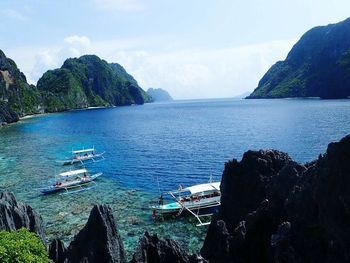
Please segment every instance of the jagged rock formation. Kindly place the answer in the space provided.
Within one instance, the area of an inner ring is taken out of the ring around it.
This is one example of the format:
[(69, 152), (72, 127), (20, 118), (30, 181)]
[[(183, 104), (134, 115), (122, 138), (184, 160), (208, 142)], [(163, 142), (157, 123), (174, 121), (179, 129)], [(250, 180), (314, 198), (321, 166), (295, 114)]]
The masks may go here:
[(156, 89), (152, 88), (150, 88), (147, 90), (147, 94), (153, 99), (153, 101), (157, 102), (166, 101), (172, 101), (173, 99), (169, 93), (165, 90), (160, 88)]
[(42, 218), (28, 205), (17, 201), (15, 197), (12, 193), (4, 191), (6, 192), (0, 192), (0, 230), (5, 230), (10, 231), (17, 230), (23, 227), (28, 229), (30, 231), (35, 233), (39, 235), (43, 241), (45, 240), (43, 224)]
[(122, 240), (121, 239), (110, 207), (105, 205), (95, 205), (91, 212), (87, 223), (83, 229), (77, 234), (67, 249), (64, 246), (60, 240), (53, 240), (50, 245), (49, 252), (50, 259), (57, 263), (58, 262), (90, 262), (88, 263), (109, 262), (125, 263), (127, 262)]
[(168, 239), (161, 239), (156, 235), (151, 236), (147, 231), (141, 239), (140, 239), (138, 248), (136, 250), (130, 263), (153, 263), (151, 262), (160, 263), (184, 263), (191, 262), (189, 263), (204, 262), (201, 258), (196, 255), (190, 256), (187, 251), (180, 247), (178, 243), (172, 240)]
[(63, 242), (59, 239), (55, 239), (50, 243), (48, 251), (49, 257), (53, 262), (58, 263), (66, 263), (67, 261), (67, 250)]
[(0, 126), (4, 124), (18, 121), (19, 117), (24, 116), (29, 114), (33, 114), (42, 112), (42, 104), (41, 97), (39, 92), (34, 85), (29, 85), (24, 74), (18, 69), (16, 63), (11, 59), (6, 57), (4, 53), (0, 49)]
[(277, 151), (249, 151), (245, 153), (241, 161), (233, 160), (226, 164), (222, 180), (222, 206), (218, 215), (213, 219), (208, 231), (204, 245), (201, 251), (203, 257), (212, 262), (306, 262), (350, 262), (350, 190), (350, 135), (336, 143), (332, 143), (328, 146), (327, 153), (319, 157), (316, 161), (303, 165), (298, 164), (291, 160), (288, 155)]
[(350, 96), (350, 18), (339, 23), (316, 27), (306, 32), (290, 51), (286, 59), (278, 62), (270, 68), (260, 81), (258, 86), (248, 98), (272, 98), (295, 97), (310, 97), (333, 98), (346, 98)]
[(71, 58), (66, 60), (61, 68), (47, 71), (39, 80), (37, 86), (40, 91), (44, 94), (44, 101), (47, 111), (51, 112), (77, 108), (85, 108), (91, 106), (97, 106), (142, 104), (146, 102), (150, 102), (150, 97), (138, 85), (135, 79), (125, 71), (123, 67), (118, 64), (109, 64), (105, 61), (94, 55), (85, 55), (78, 58)]
[[(91, 212), (87, 223), (83, 229), (76, 235), (74, 239), (66, 249), (63, 242), (58, 239), (54, 239), (49, 246), (49, 258), (56, 263), (64, 263), (87, 262), (91, 263), (98, 262), (103, 262), (126, 263), (127, 261), (122, 241), (118, 233), (117, 227), (110, 207), (105, 205), (95, 205)], [(151, 236), (146, 232), (144, 236), (140, 239), (139, 245), (131, 261), (133, 263), (150, 263), (154, 262), (159, 263), (204, 263), (205, 261), (197, 255), (190, 256), (177, 242), (167, 239), (160, 239), (155, 235)]]

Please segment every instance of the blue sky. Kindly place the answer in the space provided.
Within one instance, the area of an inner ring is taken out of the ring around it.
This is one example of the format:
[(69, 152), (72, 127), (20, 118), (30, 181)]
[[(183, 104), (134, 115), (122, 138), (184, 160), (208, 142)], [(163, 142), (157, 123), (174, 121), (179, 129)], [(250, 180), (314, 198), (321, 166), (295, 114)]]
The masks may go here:
[(35, 0), (29, 1), (1, 0), (0, 5), (0, 47), (7, 55), (15, 60), (30, 82), (35, 84), (37, 80), (46, 70), (59, 67), (66, 58), (79, 56), (85, 54), (96, 54), (107, 61), (120, 63), (137, 79), (143, 88), (154, 87), (166, 88), (175, 98), (183, 99), (194, 98), (231, 97), (244, 92), (253, 90), (264, 73), (274, 62), (285, 58), (289, 50), (305, 31), (315, 26), (338, 22), (350, 16), (350, 2), (343, 0), (332, 1), (300, 0), (289, 1), (265, 0), (237, 1), (183, 0), (117, 0), (53, 1)]

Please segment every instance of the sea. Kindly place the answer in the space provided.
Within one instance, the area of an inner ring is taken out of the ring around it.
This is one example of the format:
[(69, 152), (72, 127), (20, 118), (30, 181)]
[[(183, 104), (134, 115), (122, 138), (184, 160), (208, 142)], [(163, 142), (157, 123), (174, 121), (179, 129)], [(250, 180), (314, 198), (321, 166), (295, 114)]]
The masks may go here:
[[(47, 241), (60, 237), (67, 245), (84, 225), (94, 204), (108, 204), (112, 209), (129, 258), (130, 258), (138, 243), (140, 237), (147, 231), (165, 238), (175, 239), (185, 248), (192, 252), (197, 252), (202, 247), (207, 227), (196, 227), (197, 221), (192, 217), (163, 220), (154, 220), (149, 204), (158, 198), (160, 193), (209, 181), (210, 177), (215, 181), (220, 181), (225, 162), (234, 159), (240, 160), (246, 150), (275, 149), (286, 152), (295, 160), (302, 163), (310, 162), (325, 152), (330, 142), (339, 140), (350, 132), (350, 100), (288, 99), (256, 100), (226, 99), (213, 99), (211, 100), (189, 100), (99, 109), (79, 110), (61, 113), (42, 115), (0, 128), (0, 189), (14, 192), (18, 200), (28, 203), (43, 217)], [(40, 194), (40, 188), (51, 185), (58, 173), (78, 167), (65, 167), (56, 161), (69, 157), (72, 150), (95, 147), (96, 152), (104, 152), (105, 160), (85, 165), (92, 172), (104, 173), (96, 182), (95, 187), (89, 190), (70, 194), (55, 194), (44, 196)]]

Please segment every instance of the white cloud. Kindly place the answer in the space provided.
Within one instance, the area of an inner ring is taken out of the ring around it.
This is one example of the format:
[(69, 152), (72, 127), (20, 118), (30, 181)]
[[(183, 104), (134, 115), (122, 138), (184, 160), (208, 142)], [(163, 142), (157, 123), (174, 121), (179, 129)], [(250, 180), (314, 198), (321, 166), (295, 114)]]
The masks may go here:
[(240, 94), (247, 91), (251, 91), (256, 87), (259, 80), (272, 64), (279, 60), (284, 59), (292, 46), (295, 42), (295, 38), (294, 40), (276, 41), (239, 47), (216, 49), (202, 49), (158, 52), (136, 51), (117, 51), (112, 54), (106, 50), (100, 54), (110, 61), (117, 61), (126, 67), (127, 70), (138, 80), (140, 85), (145, 88), (152, 87), (159, 87), (167, 89), (175, 98), (195, 98), (230, 97)]
[(18, 11), (13, 9), (4, 9), (0, 11), (1, 15), (5, 16), (12, 19), (23, 21), (27, 20), (27, 17)]
[(69, 37), (64, 38), (64, 42), (65, 42), (71, 45), (77, 45), (83, 47), (89, 47), (91, 44), (91, 42), (89, 38), (85, 36), (73, 35), (71, 36), (67, 36)]
[(55, 46), (43, 47), (24, 47), (18, 48), (11, 50), (6, 51), (6, 55), (11, 58), (15, 60), (19, 68), (24, 72), (26, 76), (28, 81), (32, 84), (36, 84), (37, 80), (43, 75), (43, 73), (50, 69), (54, 69), (60, 67), (63, 63), (65, 59), (73, 57), (78, 57), (85, 54), (89, 53), (91, 49), (91, 42), (89, 38), (85, 36), (72, 35), (67, 37), (63, 39), (62, 43)]
[[(144, 90), (150, 87), (160, 87), (169, 91), (177, 99), (194, 98), (232, 97), (247, 91), (251, 91), (256, 87), (259, 80), (269, 67), (277, 61), (285, 58), (296, 39), (278, 41), (228, 48), (207, 49), (165, 50), (143, 49), (152, 45), (148, 43), (160, 42), (148, 39), (126, 39), (94, 42), (85, 36), (67, 36), (60, 45), (42, 48), (24, 48), (8, 52), (8, 56), (14, 59), (33, 84), (46, 70), (60, 67), (66, 58), (80, 56), (84, 54), (95, 54), (110, 62), (117, 62), (124, 66), (128, 72), (134, 76)], [(163, 43), (169, 42), (163, 40)]]
[(114, 11), (135, 11), (143, 9), (143, 7), (139, 1), (135, 0), (92, 0), (95, 5), (96, 6), (101, 9), (105, 10)]

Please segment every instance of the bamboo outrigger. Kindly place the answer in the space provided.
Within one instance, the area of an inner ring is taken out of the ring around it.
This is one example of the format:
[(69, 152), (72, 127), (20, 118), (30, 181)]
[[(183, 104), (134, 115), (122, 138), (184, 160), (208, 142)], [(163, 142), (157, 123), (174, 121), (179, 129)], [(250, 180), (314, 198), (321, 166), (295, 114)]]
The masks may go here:
[(80, 163), (83, 164), (86, 162), (90, 161), (95, 162), (100, 161), (105, 159), (103, 155), (104, 155), (105, 152), (99, 153), (95, 153), (95, 148), (93, 147), (94, 148), (76, 150), (72, 150), (71, 152), (72, 156), (63, 160), (57, 161), (65, 165), (71, 165), (76, 163)]
[(171, 216), (176, 217), (187, 214), (195, 217), (199, 223), (197, 226), (202, 226), (210, 224), (210, 222), (205, 222), (201, 219), (204, 217), (210, 216), (217, 211), (220, 206), (220, 199), (221, 195), (220, 190), (220, 182), (208, 182), (210, 183), (195, 185), (190, 187), (184, 188), (180, 187), (180, 189), (166, 193), (169, 196), (175, 201), (164, 204), (163, 195), (160, 196), (159, 200), (157, 205), (150, 206), (153, 210), (153, 215), (157, 217), (159, 213), (163, 217)]
[(74, 170), (58, 174), (62, 179), (57, 180), (54, 184), (48, 187), (41, 189), (42, 194), (46, 195), (51, 193), (62, 192), (65, 194), (78, 192), (90, 189), (97, 184), (93, 181), (97, 178), (103, 174), (101, 173), (97, 173), (89, 176), (89, 172), (86, 169), (77, 169), (79, 170)]

